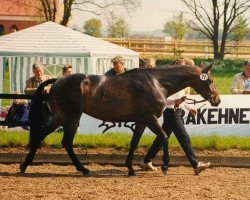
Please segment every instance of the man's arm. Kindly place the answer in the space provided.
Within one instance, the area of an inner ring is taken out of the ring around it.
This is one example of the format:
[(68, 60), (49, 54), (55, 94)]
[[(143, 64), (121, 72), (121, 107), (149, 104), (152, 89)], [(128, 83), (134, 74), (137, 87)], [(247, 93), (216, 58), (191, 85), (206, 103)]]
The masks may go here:
[(233, 78), (231, 85), (231, 86), (230, 90), (231, 94), (242, 94), (244, 90), (245, 89), (239, 88), (239, 83), (237, 83), (241, 80), (239, 80), (239, 76), (236, 74)]
[(26, 85), (24, 91), (26, 95), (34, 95), (37, 88), (33, 88), (32, 79), (28, 79), (26, 82)]

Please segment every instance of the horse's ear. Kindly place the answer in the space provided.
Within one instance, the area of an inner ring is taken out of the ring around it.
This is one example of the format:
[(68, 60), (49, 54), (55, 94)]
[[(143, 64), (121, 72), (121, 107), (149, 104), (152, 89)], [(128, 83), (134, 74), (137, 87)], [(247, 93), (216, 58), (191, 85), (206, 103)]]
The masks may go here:
[(210, 70), (213, 64), (212, 62), (209, 66), (205, 66), (205, 65), (203, 62), (200, 67), (201, 67), (202, 71), (202, 73), (208, 73)]

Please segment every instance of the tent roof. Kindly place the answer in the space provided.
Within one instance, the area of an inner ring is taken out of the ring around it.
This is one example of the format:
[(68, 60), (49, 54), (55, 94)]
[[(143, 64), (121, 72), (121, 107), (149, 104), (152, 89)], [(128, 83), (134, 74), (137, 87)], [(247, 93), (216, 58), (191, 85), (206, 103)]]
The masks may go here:
[(137, 57), (139, 55), (136, 52), (120, 46), (111, 43), (98, 38), (93, 37), (71, 29), (53, 22), (47, 22), (16, 32), (6, 35), (0, 37), (0, 56), (56, 56), (71, 56), (75, 57), (88, 56), (97, 56), (116, 55), (118, 54), (126, 56), (133, 56)]

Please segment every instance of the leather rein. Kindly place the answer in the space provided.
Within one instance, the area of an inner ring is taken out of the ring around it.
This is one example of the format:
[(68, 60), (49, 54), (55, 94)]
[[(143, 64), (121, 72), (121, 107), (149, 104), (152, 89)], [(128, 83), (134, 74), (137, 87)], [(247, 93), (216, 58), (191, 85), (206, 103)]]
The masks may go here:
[(199, 100), (197, 101), (196, 99), (188, 98), (185, 96), (184, 96), (180, 98), (184, 101), (187, 100), (192, 102), (186, 102), (187, 104), (191, 104), (195, 105), (195, 104), (204, 102), (209, 100), (209, 98), (210, 94), (213, 94), (217, 91), (215, 90), (213, 91), (207, 96), (207, 98), (202, 99), (204, 100)]

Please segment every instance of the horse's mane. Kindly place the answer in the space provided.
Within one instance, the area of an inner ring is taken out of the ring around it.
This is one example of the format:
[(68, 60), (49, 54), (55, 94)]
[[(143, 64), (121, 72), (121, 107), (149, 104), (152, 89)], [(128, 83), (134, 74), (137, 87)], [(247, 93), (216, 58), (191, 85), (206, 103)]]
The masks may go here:
[(142, 73), (146, 74), (151, 73), (155, 71), (170, 69), (183, 70), (183, 69), (194, 68), (192, 69), (196, 68), (195, 66), (185, 65), (160, 65), (162, 66), (157, 66), (154, 68), (150, 68), (144, 69), (140, 68), (136, 68), (129, 70), (122, 74), (121, 75), (131, 74), (136, 73)]

